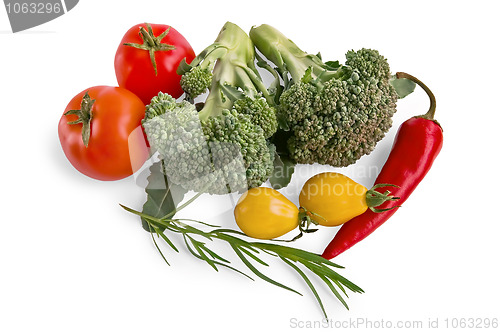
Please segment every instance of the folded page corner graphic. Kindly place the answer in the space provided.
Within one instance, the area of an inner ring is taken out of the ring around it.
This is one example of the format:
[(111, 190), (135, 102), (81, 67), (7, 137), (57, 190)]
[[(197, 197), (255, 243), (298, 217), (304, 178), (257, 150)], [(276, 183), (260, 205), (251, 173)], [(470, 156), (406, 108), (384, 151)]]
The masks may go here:
[(64, 0), (64, 1), (66, 5), (66, 10), (69, 11), (75, 7), (79, 1), (80, 0)]
[(28, 1), (12, 0), (4, 0), (5, 6), (12, 30), (14, 33), (35, 27), (50, 21), (63, 15), (75, 7), (80, 0), (32, 0)]

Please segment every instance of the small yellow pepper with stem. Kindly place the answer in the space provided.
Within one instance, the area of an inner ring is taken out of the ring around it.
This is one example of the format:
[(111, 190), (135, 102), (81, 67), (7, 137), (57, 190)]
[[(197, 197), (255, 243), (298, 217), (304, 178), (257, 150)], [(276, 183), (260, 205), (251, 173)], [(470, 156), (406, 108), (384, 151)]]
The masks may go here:
[(263, 187), (251, 188), (240, 197), (234, 210), (235, 219), (238, 226), (246, 235), (259, 239), (273, 239), (281, 236), (299, 227), (300, 233), (290, 241), (296, 240), (305, 233), (310, 233), (318, 230), (309, 228), (311, 224), (326, 226), (338, 226), (363, 213), (369, 208), (376, 212), (381, 212), (376, 207), (389, 200), (399, 199), (390, 195), (389, 191), (382, 193), (375, 190), (379, 187), (392, 186), (384, 184), (376, 186), (369, 190), (346, 176), (338, 173), (328, 172), (318, 174), (312, 177), (306, 182), (301, 191), (299, 197), (300, 208), (279, 192), (271, 188)]
[(380, 187), (395, 186), (388, 184), (379, 184), (368, 190), (367, 188), (351, 179), (345, 175), (333, 172), (326, 172), (312, 176), (304, 185), (299, 196), (299, 202), (301, 207), (316, 214), (311, 216), (315, 223), (325, 226), (338, 226), (363, 213), (369, 208), (375, 212), (380, 212), (385, 211), (376, 208), (385, 202), (391, 200), (395, 200), (399, 198), (391, 196), (389, 191), (382, 193), (375, 190)]

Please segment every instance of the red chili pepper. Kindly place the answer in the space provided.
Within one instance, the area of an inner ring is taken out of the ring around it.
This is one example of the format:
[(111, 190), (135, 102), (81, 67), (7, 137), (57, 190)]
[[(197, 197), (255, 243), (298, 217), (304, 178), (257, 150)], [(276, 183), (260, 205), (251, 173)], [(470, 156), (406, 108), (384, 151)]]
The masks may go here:
[(434, 95), (427, 86), (417, 79), (409, 74), (398, 72), (396, 78), (406, 78), (412, 80), (424, 89), (429, 96), (431, 104), (428, 112), (424, 115), (411, 118), (401, 125), (395, 139), (392, 149), (388, 158), (374, 184), (387, 183), (395, 184), (399, 187), (391, 189), (393, 195), (401, 198), (396, 201), (389, 201), (380, 208), (393, 208), (388, 211), (377, 213), (369, 209), (364, 213), (343, 224), (333, 239), (323, 252), (322, 256), (327, 259), (331, 259), (365, 238), (392, 216), (410, 195), (430, 169), (434, 160), (440, 151), (443, 143), (443, 132), (441, 126), (434, 118), (436, 103)]

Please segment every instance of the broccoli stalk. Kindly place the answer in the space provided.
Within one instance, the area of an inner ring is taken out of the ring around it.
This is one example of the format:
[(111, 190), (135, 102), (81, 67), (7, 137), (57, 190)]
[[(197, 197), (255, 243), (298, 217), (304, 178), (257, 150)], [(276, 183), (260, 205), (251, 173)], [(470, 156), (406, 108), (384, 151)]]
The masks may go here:
[(285, 136), (290, 157), (297, 163), (311, 164), (316, 163), (338, 166), (346, 166), (355, 162), (364, 155), (370, 153), (392, 125), (392, 116), (396, 110), (397, 92), (391, 84), (391, 76), (388, 61), (375, 50), (365, 49), (347, 52), (345, 65), (341, 65), (337, 62), (323, 62), (319, 55), (308, 54), (277, 30), (267, 24), (251, 28), (250, 37), (257, 48), (268, 60), (275, 64), (285, 84), (284, 90), (280, 96), (277, 111), (283, 127), (288, 133), (279, 132), (275, 135)]
[(309, 54), (303, 51), (292, 41), (276, 29), (268, 25), (264, 24), (258, 27), (253, 27), (250, 32), (251, 39), (255, 45), (266, 57), (269, 60), (276, 65), (281, 76), (286, 80), (289, 73), (293, 82), (297, 82), (309, 80), (320, 86), (322, 82), (325, 82), (333, 78), (341, 78), (347, 74), (339, 69), (339, 62), (324, 63), (318, 55)]
[(223, 110), (236, 109), (239, 113), (249, 115), (252, 121), (263, 128), (266, 138), (271, 136), (277, 130), (277, 124), (274, 106), (275, 102), (262, 80), (255, 66), (255, 51), (254, 46), (247, 34), (236, 25), (228, 22), (224, 26), (213, 44), (209, 46), (203, 51), (188, 65), (184, 60), (178, 68), (178, 73), (182, 75), (182, 86), (190, 100), (197, 96), (209, 88), (210, 92), (199, 115), (201, 121), (205, 120), (212, 116), (219, 116)]
[(183, 62), (178, 69), (178, 73), (183, 75), (183, 87), (191, 99), (209, 85), (210, 92), (200, 112), (198, 112), (193, 104), (186, 101), (177, 102), (171, 96), (159, 93), (146, 108), (146, 116), (143, 124), (150, 143), (164, 161), (166, 174), (172, 182), (181, 185), (186, 189), (217, 194), (246, 190), (252, 187), (259, 186), (269, 178), (273, 170), (274, 148), (266, 139), (275, 133), (277, 124), (273, 98), (269, 94), (255, 67), (255, 50), (249, 36), (237, 26), (228, 22), (224, 26), (213, 44), (208, 47), (189, 64)]

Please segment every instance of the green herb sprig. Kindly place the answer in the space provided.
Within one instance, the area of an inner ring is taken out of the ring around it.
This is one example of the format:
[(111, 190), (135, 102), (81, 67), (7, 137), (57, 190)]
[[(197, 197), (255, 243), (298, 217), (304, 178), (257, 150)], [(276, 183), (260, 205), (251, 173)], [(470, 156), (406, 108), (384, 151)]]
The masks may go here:
[[(157, 243), (154, 235), (164, 240), (174, 251), (179, 252), (177, 248), (166, 234), (167, 231), (181, 235), (188, 250), (193, 256), (205, 262), (218, 272), (218, 265), (228, 268), (254, 280), (249, 274), (245, 273), (230, 265), (231, 262), (209, 248), (203, 240), (213, 241), (218, 240), (227, 243), (238, 257), (254, 275), (274, 285), (301, 295), (301, 293), (267, 276), (256, 267), (255, 262), (264, 266), (270, 266), (259, 256), (266, 255), (278, 258), (286, 264), (302, 278), (314, 295), (325, 317), (327, 316), (324, 306), (316, 289), (301, 267), (315, 274), (331, 291), (340, 302), (349, 310), (348, 306), (341, 293), (347, 297), (346, 288), (355, 293), (363, 293), (362, 289), (336, 272), (331, 268), (344, 268), (316, 254), (303, 250), (273, 243), (257, 242), (251, 242), (244, 239), (245, 234), (231, 229), (226, 229), (191, 219), (171, 218), (175, 213), (188, 205), (197, 198), (198, 194), (172, 212), (161, 218), (154, 217), (122, 205), (125, 210), (141, 217), (148, 225), (154, 244), (166, 263), (170, 265)], [(214, 229), (208, 231), (204, 231), (185, 222), (195, 222)]]

